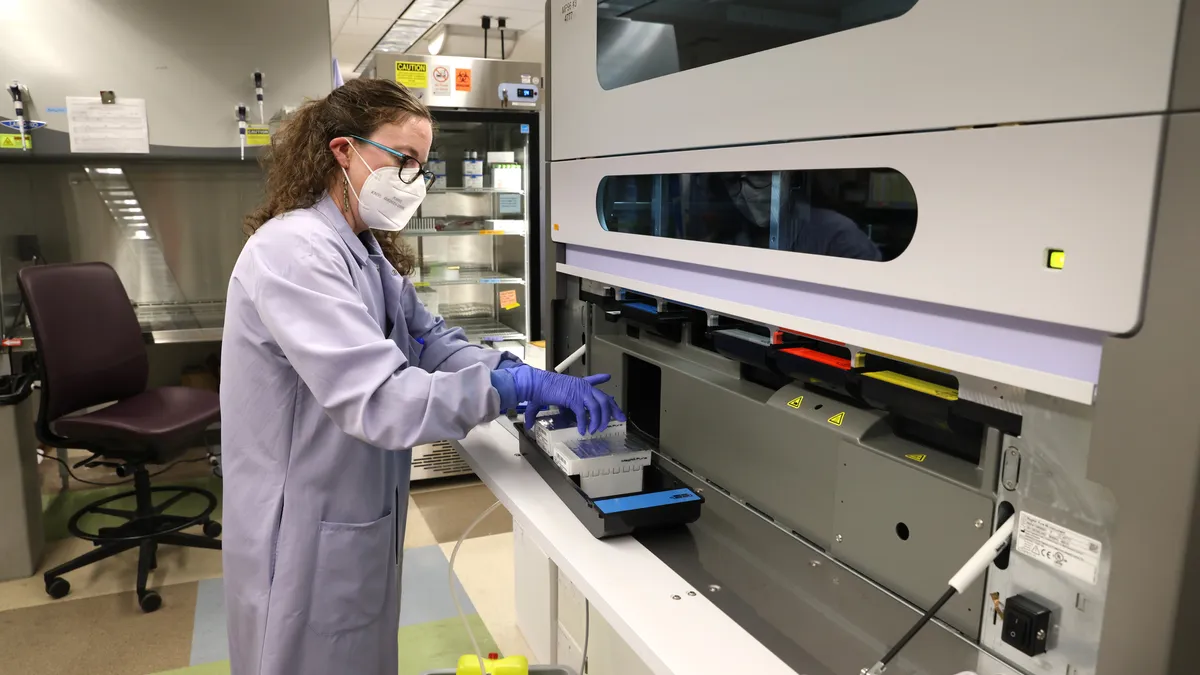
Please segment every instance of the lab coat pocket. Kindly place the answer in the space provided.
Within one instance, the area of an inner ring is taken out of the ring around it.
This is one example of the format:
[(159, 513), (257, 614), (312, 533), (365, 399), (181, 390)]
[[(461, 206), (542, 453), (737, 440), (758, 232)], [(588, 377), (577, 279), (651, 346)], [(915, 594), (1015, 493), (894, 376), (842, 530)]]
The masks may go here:
[(410, 336), (408, 342), (408, 348), (406, 352), (406, 357), (411, 365), (417, 367), (421, 367), (421, 359), (424, 348), (424, 343)]
[(376, 521), (361, 524), (321, 522), (319, 528), (317, 559), (312, 591), (312, 603), (309, 614), (309, 626), (316, 633), (328, 636), (360, 629), (370, 625), (378, 619), (385, 605), (390, 573), (395, 564), (393, 540), (395, 529), (393, 514), (389, 513)]

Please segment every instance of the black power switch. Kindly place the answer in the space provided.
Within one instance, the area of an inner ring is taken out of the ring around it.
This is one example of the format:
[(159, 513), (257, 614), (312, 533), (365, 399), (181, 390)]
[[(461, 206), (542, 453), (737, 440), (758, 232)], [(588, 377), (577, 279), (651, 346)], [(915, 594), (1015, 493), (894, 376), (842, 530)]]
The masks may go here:
[(1029, 656), (1037, 656), (1047, 651), (1047, 640), (1050, 629), (1051, 610), (1037, 602), (1021, 595), (1008, 598), (1005, 603), (1002, 641)]

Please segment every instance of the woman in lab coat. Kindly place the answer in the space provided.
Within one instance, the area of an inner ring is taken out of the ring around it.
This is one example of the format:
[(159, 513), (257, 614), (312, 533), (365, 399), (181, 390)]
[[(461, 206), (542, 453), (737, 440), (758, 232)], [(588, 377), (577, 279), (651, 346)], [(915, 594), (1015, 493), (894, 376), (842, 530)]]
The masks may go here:
[(430, 112), (402, 86), (384, 80), (360, 79), (341, 86), (324, 99), (306, 103), (273, 139), (265, 203), (245, 220), (249, 236), (229, 283), (223, 341), (221, 401), (224, 484), (224, 577), (233, 675), (393, 675), (397, 672), (398, 590), (412, 445), (459, 438), (522, 401), (574, 409), (581, 429), (596, 430), (623, 416), (612, 399), (594, 387), (607, 376), (582, 379), (534, 369), (505, 354), (469, 344), (462, 333), (426, 312), (406, 274), (412, 269), (412, 257), (393, 244), (387, 257), (371, 230), (398, 232), (415, 213), (433, 176), (424, 167), (433, 140)]

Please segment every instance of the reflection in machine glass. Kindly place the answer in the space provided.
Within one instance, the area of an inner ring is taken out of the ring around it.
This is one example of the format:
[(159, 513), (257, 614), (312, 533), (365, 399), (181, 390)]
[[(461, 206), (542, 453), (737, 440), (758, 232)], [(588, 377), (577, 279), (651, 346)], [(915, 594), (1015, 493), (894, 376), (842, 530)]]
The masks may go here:
[(917, 197), (905, 175), (887, 168), (782, 171), (746, 171), (715, 173), (621, 176), (605, 177), (599, 187), (600, 222), (607, 231), (874, 261), (890, 261), (900, 256), (911, 242), (917, 223)]
[(792, 0), (732, 0), (725, 2), (706, 0), (676, 0), (672, 2), (646, 2), (642, 0), (598, 0), (597, 47), (597, 74), (602, 88), (611, 89), (885, 21), (903, 15), (915, 5), (918, 0), (824, 0), (817, 2), (796, 2)]

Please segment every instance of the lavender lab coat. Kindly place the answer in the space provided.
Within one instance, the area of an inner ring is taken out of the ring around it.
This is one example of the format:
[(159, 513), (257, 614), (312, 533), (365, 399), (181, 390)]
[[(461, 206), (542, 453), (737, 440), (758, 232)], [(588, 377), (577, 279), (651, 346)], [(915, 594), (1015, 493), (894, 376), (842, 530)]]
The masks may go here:
[(488, 376), (503, 354), (468, 344), (461, 330), (451, 330), (424, 309), (411, 282), (355, 236), (333, 202), (327, 196), (313, 208), (292, 212), (268, 222), (249, 239), (234, 269), (229, 288), (223, 339), (221, 400), (224, 480), (224, 574), (232, 675), (393, 675), (397, 672), (398, 566), (404, 533), (412, 445), (464, 437), (470, 429), (499, 415), (499, 397)]

